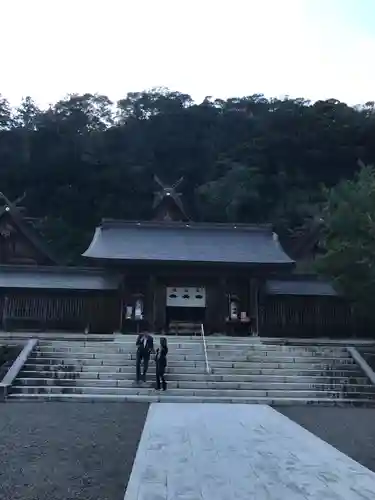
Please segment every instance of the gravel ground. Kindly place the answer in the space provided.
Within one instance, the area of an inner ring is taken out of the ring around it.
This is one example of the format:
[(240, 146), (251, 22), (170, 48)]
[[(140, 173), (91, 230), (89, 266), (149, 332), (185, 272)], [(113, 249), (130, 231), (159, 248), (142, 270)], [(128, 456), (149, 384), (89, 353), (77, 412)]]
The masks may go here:
[(125, 490), (131, 471), (149, 405), (140, 403), (108, 403), (35, 403), (21, 402), (0, 405), (0, 500), (123, 500)]
[(280, 412), (341, 451), (360, 463), (375, 472), (375, 409), (359, 408), (321, 407), (302, 406), (296, 407), (274, 407)]

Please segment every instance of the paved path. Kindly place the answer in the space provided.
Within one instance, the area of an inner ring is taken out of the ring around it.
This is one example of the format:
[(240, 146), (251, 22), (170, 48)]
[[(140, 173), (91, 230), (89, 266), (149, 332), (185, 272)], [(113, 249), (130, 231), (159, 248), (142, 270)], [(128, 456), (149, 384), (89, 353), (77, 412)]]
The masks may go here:
[(375, 474), (307, 431), (270, 407), (256, 405), (187, 404), (152, 404), (149, 412), (124, 500), (333, 500), (375, 500)]

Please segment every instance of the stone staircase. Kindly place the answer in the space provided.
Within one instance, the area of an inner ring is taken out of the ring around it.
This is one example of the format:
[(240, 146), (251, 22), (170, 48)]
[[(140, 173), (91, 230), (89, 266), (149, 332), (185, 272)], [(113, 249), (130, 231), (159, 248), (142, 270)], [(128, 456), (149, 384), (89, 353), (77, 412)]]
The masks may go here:
[(201, 323), (197, 322), (175, 321), (171, 321), (169, 327), (169, 335), (186, 336), (192, 336), (201, 334)]
[(45, 399), (50, 400), (101, 400), (127, 401), (228, 402), (280, 404), (372, 404), (375, 400), (375, 389), (350, 356), (345, 347), (301, 345), (277, 345), (257, 339), (240, 339), (224, 337), (207, 337), (207, 349), (211, 373), (206, 373), (203, 345), (200, 337), (169, 337), (168, 369), (167, 373), (168, 391), (159, 393), (153, 389), (155, 368), (151, 361), (148, 382), (139, 386), (134, 384), (135, 366), (135, 336), (124, 336), (118, 341), (65, 341), (41, 340), (12, 386), (11, 400)]

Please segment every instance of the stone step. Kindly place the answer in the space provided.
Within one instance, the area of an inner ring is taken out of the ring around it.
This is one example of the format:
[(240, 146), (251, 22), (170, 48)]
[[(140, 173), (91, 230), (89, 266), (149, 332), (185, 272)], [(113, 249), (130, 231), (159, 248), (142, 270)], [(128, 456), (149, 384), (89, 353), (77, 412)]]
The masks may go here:
[(201, 330), (200, 325), (196, 325), (196, 326), (188, 324), (171, 324), (169, 328), (169, 332), (168, 336), (171, 335), (178, 335), (183, 336), (185, 333), (190, 336), (199, 335), (200, 337), (201, 333)]
[[(219, 359), (228, 360), (241, 358), (245, 360), (256, 357), (266, 357), (269, 359), (291, 358), (296, 359), (303, 358), (336, 359), (351, 359), (349, 353), (344, 353), (339, 356), (333, 356), (331, 353), (327, 354), (320, 352), (313, 353), (307, 352), (303, 352), (299, 353), (295, 352), (259, 351), (229, 351), (209, 350), (207, 354), (209, 359), (214, 361)], [(85, 348), (73, 349), (75, 348), (62, 348), (57, 347), (53, 348), (38, 348), (33, 352), (33, 356), (59, 357), (68, 357), (72, 356), (77, 357), (96, 358), (110, 356), (125, 356), (132, 357), (136, 356), (136, 351), (133, 347), (130, 351), (123, 348), (104, 348), (101, 350), (89, 350)], [(203, 347), (201, 346), (196, 349), (177, 349), (169, 348), (168, 359), (186, 359), (197, 356), (201, 358), (205, 358)]]
[[(207, 354), (209, 359), (214, 362), (218, 360), (253, 359), (281, 361), (285, 360), (305, 362), (310, 362), (317, 359), (343, 361), (351, 361), (350, 355), (344, 352), (339, 355), (333, 353), (313, 352), (294, 352), (288, 351), (283, 352), (275, 351), (250, 351), (246, 350), (238, 351), (231, 350), (227, 351), (222, 351), (216, 350), (212, 351), (208, 350)], [(110, 357), (116, 358), (125, 356), (132, 357), (136, 355), (136, 349), (133, 347), (128, 350), (124, 348), (110, 348), (101, 350), (97, 350), (65, 348), (58, 348), (38, 348), (33, 351), (32, 355), (35, 357), (45, 356), (46, 357), (67, 357), (80, 358), (85, 357), (89, 358)], [(204, 354), (203, 346), (197, 346), (197, 348), (191, 349), (177, 349), (169, 348), (168, 359), (174, 358), (178, 359), (191, 358), (197, 356), (203, 358)]]
[[(297, 357), (281, 357), (263, 356), (239, 355), (237, 356), (228, 356), (216, 357), (208, 356), (208, 361), (211, 366), (220, 366), (224, 363), (245, 363), (249, 362), (276, 363), (321, 363), (333, 365), (334, 364), (354, 364), (353, 358), (328, 358), (316, 356), (313, 358)], [(125, 364), (136, 360), (136, 353), (111, 354), (79, 353), (67, 353), (51, 352), (47, 353), (33, 352), (29, 357), (30, 360), (50, 359), (61, 360), (66, 364), (72, 361), (95, 360), (105, 363), (109, 362), (113, 363)], [(168, 363), (176, 363), (183, 364), (187, 362), (193, 363), (198, 362), (205, 363), (206, 356), (202, 353), (191, 355), (182, 355), (173, 353), (168, 355)], [(150, 361), (154, 361), (154, 355), (150, 355)]]
[(95, 394), (97, 395), (75, 394), (23, 394), (12, 394), (8, 397), (10, 402), (33, 401), (37, 400), (44, 401), (73, 402), (72, 401), (93, 403), (98, 402), (157, 402), (196, 403), (213, 403), (254, 404), (262, 404), (278, 406), (311, 405), (349, 407), (347, 406), (364, 407), (375, 407), (375, 400), (362, 398), (355, 399), (337, 398), (330, 398), (320, 397), (307, 399), (299, 398), (270, 398), (226, 397), (205, 397), (205, 398), (193, 396), (189, 397), (185, 396), (174, 396), (168, 395), (168, 391), (165, 393), (156, 393), (151, 396), (127, 395), (127, 396)]
[[(113, 345), (105, 347), (101, 346), (98, 348), (93, 347), (59, 346), (38, 346), (36, 349), (37, 352), (48, 353), (54, 352), (63, 353), (75, 353), (79, 354), (81, 353), (98, 354), (102, 353), (113, 354), (136, 353), (136, 346), (133, 345), (129, 346), (120, 346)], [(199, 354), (203, 353), (203, 344), (192, 345), (190, 348), (180, 348), (177, 346), (169, 346), (168, 349), (170, 354), (175, 353), (183, 355), (194, 355), (195, 353)]]
[[(350, 366), (355, 364), (352, 358), (330, 358), (308, 357), (288, 357), (248, 356), (241, 359), (235, 358), (231, 360), (209, 360), (210, 367), (235, 367), (235, 365), (246, 367), (248, 363), (260, 363), (269, 365), (274, 364), (312, 365), (317, 364), (328, 366), (346, 365)], [(55, 353), (44, 355), (38, 352), (34, 352), (28, 357), (32, 362), (41, 363), (45, 361), (49, 363), (76, 364), (82, 363), (99, 364), (124, 364), (135, 361), (135, 355), (125, 354), (110, 355), (102, 354), (97, 357), (94, 355), (86, 355), (78, 356), (73, 353), (71, 355)], [(205, 363), (204, 356), (196, 360), (184, 360), (183, 358), (178, 360), (172, 357), (168, 357), (168, 364), (173, 365), (177, 363), (193, 366), (196, 363)]]
[[(285, 345), (266, 343), (261, 339), (256, 342), (252, 339), (243, 338), (235, 339), (230, 337), (219, 341), (215, 338), (206, 338), (206, 344), (208, 349), (240, 350), (246, 348), (251, 350), (284, 351), (286, 352), (295, 350), (303, 352), (313, 352), (320, 351), (336, 353), (343, 353), (347, 352), (346, 346), (334, 345), (327, 345), (291, 344)], [(135, 337), (130, 339), (120, 340), (113, 339), (109, 341), (82, 341), (68, 340), (64, 341), (50, 340), (39, 340), (38, 345), (42, 347), (49, 347), (56, 346), (69, 348), (73, 346), (97, 349), (104, 347), (124, 347), (122, 348), (135, 347)], [(197, 345), (203, 345), (202, 337), (198, 336), (192, 338), (184, 337), (174, 337), (168, 337), (168, 346), (190, 349)], [(154, 343), (159, 346), (160, 338), (154, 336)]]
[[(315, 389), (307, 390), (248, 390), (182, 389), (168, 390), (168, 394), (172, 396), (195, 396), (204, 398), (207, 397), (238, 397), (238, 396), (250, 398), (305, 398), (305, 399), (322, 397), (331, 398), (339, 397), (352, 399), (359, 398), (370, 399), (374, 396), (372, 392), (361, 392), (349, 391), (341, 392), (333, 390), (327, 391), (320, 391)], [(102, 387), (98, 386), (72, 387), (67, 387), (51, 385), (38, 386), (24, 385), (16, 385), (12, 387), (12, 393), (42, 393), (67, 394), (71, 393), (80, 394), (89, 394), (94, 395), (98, 394), (129, 395), (138, 395), (153, 396), (155, 389), (140, 386), (131, 388), (121, 387)]]
[[(50, 351), (46, 352), (34, 351), (30, 357), (32, 359), (36, 358), (57, 359), (64, 359), (68, 360), (73, 359), (88, 359), (112, 360), (122, 362), (125, 360), (136, 360), (136, 352), (110, 353), (90, 353), (86, 352), (78, 353), (74, 351), (70, 353), (68, 352)], [(182, 362), (187, 361), (205, 361), (205, 356), (202, 351), (198, 353), (182, 354), (177, 352), (168, 354), (168, 360), (173, 361), (178, 361)], [(153, 359), (154, 355), (152, 353), (150, 359)], [(246, 361), (246, 356), (241, 357)], [(233, 361), (237, 359), (237, 357), (233, 357)]]
[[(90, 366), (94, 367), (101, 366), (107, 366), (130, 367), (135, 369), (136, 363), (135, 357), (132, 359), (124, 357), (115, 359), (111, 358), (102, 359), (100, 358), (66, 358), (36, 357), (34, 356), (28, 358), (28, 364), (43, 365), (58, 365), (70, 367)], [(181, 360), (177, 361), (173, 360), (168, 360), (168, 366), (174, 367), (197, 368), (205, 368), (205, 362), (203, 358), (202, 360), (190, 361), (192, 360), (187, 361)], [(149, 365), (154, 366), (155, 362), (151, 358)], [(232, 363), (227, 362), (225, 366), (232, 366)]]
[[(90, 350), (111, 349), (123, 349), (127, 350), (136, 348), (136, 342), (94, 342), (96, 343), (88, 342), (39, 342), (37, 347), (45, 349), (51, 348), (72, 349), (86, 349)], [(180, 340), (175, 342), (168, 341), (168, 347), (178, 348), (193, 349), (196, 347), (202, 347), (203, 345), (202, 339), (198, 338), (194, 341), (182, 342)], [(154, 340), (154, 345), (159, 346), (161, 342)]]
[[(311, 384), (315, 383), (319, 384), (368, 385), (368, 379), (363, 376), (336, 376), (332, 377), (324, 376), (320, 376), (320, 372), (315, 376), (288, 375), (284, 376), (280, 375), (251, 375), (245, 374), (240, 376), (229, 373), (222, 375), (218, 375), (201, 373), (194, 373), (184, 374), (173, 372), (167, 372), (168, 381), (180, 381), (203, 382), (207, 381), (218, 382), (243, 383), (252, 382), (277, 383), (302, 383)], [(29, 370), (31, 371), (22, 370), (20, 374), (21, 378), (37, 378), (91, 380), (129, 380), (133, 381), (135, 374), (133, 369), (125, 372), (113, 371), (88, 371), (78, 372), (56, 371), (50, 370), (45, 371)], [(149, 377), (153, 377), (153, 370), (150, 370)]]
[[(260, 370), (265, 373), (268, 370), (276, 371), (278, 374), (282, 369), (283, 373), (292, 372), (305, 374), (315, 372), (324, 372), (325, 375), (330, 374), (334, 372), (338, 373), (349, 372), (353, 373), (358, 372), (358, 366), (354, 364), (339, 364), (333, 365), (322, 363), (314, 363), (310, 364), (302, 363), (253, 363), (249, 362), (247, 363), (237, 363), (233, 364), (229, 367), (231, 372), (237, 374), (250, 373), (253, 371)], [(228, 373), (228, 366), (213, 366), (210, 364), (211, 373), (217, 374)]]
[[(114, 372), (114, 371), (126, 373), (135, 373), (136, 367), (135, 361), (131, 364), (92, 364), (88, 364), (85, 360), (81, 363), (73, 364), (51, 363), (26, 363), (23, 368), (28, 371), (52, 371), (50, 372), (60, 371), (68, 373), (77, 372)], [(206, 368), (204, 363), (201, 364), (182, 367), (178, 366), (168, 366), (167, 373), (178, 373), (189, 374), (192, 376), (195, 374), (202, 374), (206, 373)], [(155, 364), (153, 361), (149, 366), (149, 371), (155, 371)]]
[(187, 332), (191, 335), (197, 334), (201, 335), (201, 325), (200, 323), (182, 322), (171, 322), (169, 326), (169, 333), (176, 333), (181, 335), (184, 333), (182, 332)]
[[(234, 376), (242, 377), (246, 375), (271, 375), (294, 376), (302, 375), (309, 376), (326, 376), (347, 377), (358, 376), (359, 371), (356, 365), (347, 365), (343, 368), (338, 367), (333, 370), (325, 367), (314, 368), (305, 366), (299, 367), (294, 365), (292, 368), (283, 368), (276, 364), (272, 367), (265, 367), (264, 364), (256, 364), (242, 368), (216, 368), (211, 375), (219, 375), (221, 376), (230, 374)], [(63, 365), (59, 363), (52, 364), (48, 363), (31, 363), (29, 362), (24, 365), (24, 370), (35, 371), (41, 370), (46, 371), (56, 371), (73, 372), (77, 371), (86, 372), (110, 372), (135, 373), (135, 363), (131, 366), (117, 365), (92, 365), (82, 364), (74, 366), (72, 365)], [(169, 366), (167, 368), (167, 374), (175, 373), (189, 375), (200, 375), (205, 373), (205, 366), (200, 366), (199, 370), (194, 366), (189, 367), (185, 366)], [(150, 364), (150, 370), (154, 370), (154, 365)]]
[[(287, 346), (260, 344), (245, 343), (241, 344), (236, 343), (232, 344), (226, 343), (213, 343), (207, 342), (207, 347), (209, 351), (221, 350), (225, 352), (230, 351), (240, 351), (247, 350), (251, 352), (260, 350), (269, 352), (273, 351), (282, 352), (299, 352), (303, 353), (314, 352), (322, 352), (328, 354), (341, 355), (348, 355), (347, 351), (345, 347), (308, 346)], [(135, 342), (77, 342), (73, 341), (69, 342), (63, 342), (51, 341), (53, 342), (40, 341), (38, 345), (40, 349), (53, 348), (57, 348), (65, 350), (88, 349), (89, 351), (98, 352), (102, 349), (106, 350), (112, 349), (135, 350)], [(195, 348), (199, 349), (203, 347), (202, 339), (196, 339), (195, 341), (183, 342), (178, 341), (174, 342), (168, 339), (168, 347), (171, 349), (183, 349), (190, 350)]]
[[(135, 346), (136, 342), (137, 336), (124, 336), (120, 338), (112, 338), (106, 341), (75, 340), (64, 340), (42, 339), (39, 340), (38, 345), (45, 346), (59, 345), (62, 346), (69, 346), (73, 345), (78, 346), (92, 347), (104, 345), (107, 346)], [(202, 344), (202, 340), (201, 336), (195, 336), (190, 338), (185, 336), (181, 337), (175, 336), (167, 337), (168, 344), (189, 346), (197, 344)], [(160, 337), (153, 335), (154, 341), (158, 345), (160, 342)]]
[[(221, 345), (215, 344), (213, 345), (207, 345), (208, 352), (222, 351), (228, 353), (232, 352), (236, 353), (241, 352), (263, 352), (272, 353), (276, 352), (285, 353), (293, 353), (312, 354), (320, 353), (338, 355), (348, 355), (348, 351), (343, 348), (313, 348), (293, 346), (283, 347), (285, 346), (250, 345)], [(77, 345), (73, 342), (65, 344), (56, 343), (48, 344), (38, 344), (38, 349), (43, 350), (52, 350), (57, 349), (61, 351), (78, 351), (99, 352), (108, 352), (120, 350), (123, 351), (135, 351), (136, 345), (132, 343), (121, 343)], [(188, 344), (174, 343), (169, 342), (167, 347), (171, 350), (181, 350), (189, 352), (197, 350), (203, 349), (203, 341)], [(159, 344), (155, 343), (156, 348)]]
[[(277, 339), (268, 339), (261, 337), (224, 337), (206, 336), (205, 338), (207, 346), (216, 345), (227, 345), (234, 346), (239, 345), (257, 346), (261, 345), (271, 349), (290, 348), (301, 348), (314, 349), (321, 348), (345, 350), (347, 345), (352, 345), (351, 341), (338, 343), (332, 342), (327, 343), (321, 342), (317, 338), (315, 341), (307, 342), (301, 342), (296, 339), (292, 339), (288, 342), (278, 342)], [(198, 339), (203, 339), (200, 335)], [(185, 341), (185, 336), (182, 340), (180, 341)]]
[(280, 345), (276, 345), (260, 343), (256, 344), (252, 343), (247, 344), (247, 343), (240, 344), (240, 343), (231, 344), (225, 343), (212, 343), (208, 341), (206, 343), (208, 350), (223, 350), (234, 350), (236, 351), (244, 349), (255, 350), (273, 351), (288, 352), (298, 351), (303, 352), (322, 352), (338, 354), (343, 353), (348, 353), (346, 347), (334, 346), (320, 346), (316, 345), (312, 346), (288, 345), (286, 346)]
[[(271, 356), (265, 355), (260, 355), (258, 352), (253, 354), (243, 356), (244, 361), (261, 362), (265, 363), (269, 362), (280, 363), (303, 363), (307, 364), (314, 363), (349, 364), (355, 363), (351, 357), (331, 357), (309, 356), (305, 356), (281, 354), (279, 353)], [(216, 364), (228, 361), (225, 359), (214, 359), (209, 357), (210, 364)], [(238, 356), (234, 356), (232, 360), (237, 360), (241, 361)], [(227, 360), (231, 362), (231, 359)]]
[[(316, 375), (325, 376), (345, 376), (349, 377), (356, 376), (361, 373), (355, 365), (347, 365), (342, 368), (338, 367), (333, 370), (326, 366), (310, 367), (303, 366), (284, 367), (274, 363), (272, 367), (262, 364), (253, 364), (240, 368), (216, 368), (210, 372), (214, 375), (221, 375), (230, 374), (240, 377), (246, 375), (273, 375), (299, 375), (312, 376)], [(57, 363), (53, 364), (49, 363), (40, 363), (32, 364), (28, 363), (23, 367), (27, 370), (42, 370), (74, 372), (74, 371), (91, 372), (104, 372), (113, 371), (135, 373), (135, 362), (131, 365), (106, 364), (102, 365), (97, 365), (81, 364), (73, 365)], [(176, 365), (178, 366), (167, 365), (167, 373), (191, 374), (202, 374), (206, 371), (204, 363), (197, 366)], [(154, 364), (150, 364), (149, 370), (154, 370)]]
[[(174, 381), (168, 380), (168, 387), (170, 390), (175, 389), (200, 390), (230, 390), (251, 391), (256, 390), (271, 391), (275, 390), (292, 391), (317, 391), (332, 392), (375, 393), (375, 387), (368, 384), (349, 384), (329, 383), (325, 384), (319, 383), (303, 383), (295, 381), (286, 383), (270, 382), (245, 382), (241, 381), (233, 382), (224, 381), (220, 382), (214, 381)], [(112, 388), (116, 387), (123, 388), (137, 388), (133, 380), (84, 379), (78, 378), (74, 379), (70, 378), (23, 378), (21, 374), (21, 378), (17, 378), (15, 386), (45, 386), (68, 387), (99, 387)], [(150, 374), (149, 379), (150, 383), (153, 384), (152, 378)]]

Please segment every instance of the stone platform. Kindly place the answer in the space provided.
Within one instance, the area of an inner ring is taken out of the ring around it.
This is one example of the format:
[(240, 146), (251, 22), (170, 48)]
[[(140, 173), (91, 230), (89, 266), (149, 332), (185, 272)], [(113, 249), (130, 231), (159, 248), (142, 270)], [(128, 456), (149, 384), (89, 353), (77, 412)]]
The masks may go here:
[(165, 403), (151, 405), (146, 422), (125, 496), (125, 500), (332, 500), (375, 500), (375, 474), (268, 406), (209, 404), (188, 404), (182, 405)]

